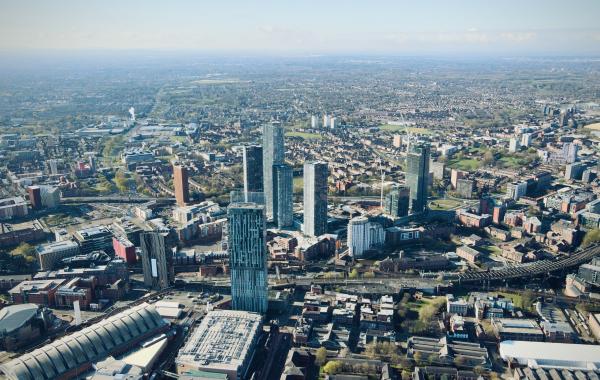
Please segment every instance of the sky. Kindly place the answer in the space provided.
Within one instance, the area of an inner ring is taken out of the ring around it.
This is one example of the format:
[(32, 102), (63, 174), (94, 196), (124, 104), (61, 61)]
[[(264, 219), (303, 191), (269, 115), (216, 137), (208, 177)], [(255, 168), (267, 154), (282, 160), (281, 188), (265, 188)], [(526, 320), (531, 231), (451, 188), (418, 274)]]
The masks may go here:
[(0, 0), (0, 51), (40, 50), (185, 50), (223, 52), (326, 54), (368, 53), (379, 54), (457, 54), (572, 55), (600, 55), (600, 0), (344, 0), (239, 0)]

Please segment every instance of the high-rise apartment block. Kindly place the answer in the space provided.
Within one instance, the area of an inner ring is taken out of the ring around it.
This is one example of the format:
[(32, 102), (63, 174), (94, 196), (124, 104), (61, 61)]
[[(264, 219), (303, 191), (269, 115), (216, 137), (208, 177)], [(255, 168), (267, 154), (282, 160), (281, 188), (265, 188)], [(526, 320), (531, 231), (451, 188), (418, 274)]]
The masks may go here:
[(262, 146), (253, 145), (255, 146), (243, 146), (243, 169), (244, 191), (245, 193), (258, 192), (263, 192), (263, 151)]
[(172, 253), (168, 243), (167, 233), (159, 232), (145, 232), (140, 235), (142, 268), (144, 277), (144, 284), (149, 287), (156, 290), (161, 290), (169, 287), (172, 283), (174, 279), (174, 272), (172, 262)]
[(420, 213), (425, 211), (427, 206), (427, 202), (429, 179), (429, 166), (430, 146), (427, 144), (417, 144), (411, 146), (411, 150), (407, 155), (407, 162), (406, 183), (410, 188), (411, 209), (412, 213)]
[(267, 219), (273, 219), (274, 201), (275, 200), (273, 192), (273, 166), (284, 163), (285, 154), (284, 141), (284, 131), (279, 123), (273, 123), (264, 126), (263, 135), (263, 186), (265, 198), (266, 213)]
[(293, 172), (291, 167), (286, 164), (273, 165), (273, 194), (274, 200), (273, 219), (279, 228), (290, 227), (293, 223)]
[(231, 282), (232, 308), (236, 310), (241, 310), (262, 313), (267, 312), (268, 299), (266, 232), (265, 207), (256, 203), (232, 203), (228, 208), (228, 226), (229, 240), (228, 245)]
[(174, 180), (173, 178), (175, 194), (176, 201), (179, 206), (185, 206), (189, 201), (189, 181), (187, 167), (177, 164), (173, 166)]
[(303, 189), (304, 219), (303, 230), (306, 235), (311, 236), (319, 236), (327, 232), (327, 203), (328, 181), (328, 165), (324, 162), (308, 162), (304, 164), (304, 191)]

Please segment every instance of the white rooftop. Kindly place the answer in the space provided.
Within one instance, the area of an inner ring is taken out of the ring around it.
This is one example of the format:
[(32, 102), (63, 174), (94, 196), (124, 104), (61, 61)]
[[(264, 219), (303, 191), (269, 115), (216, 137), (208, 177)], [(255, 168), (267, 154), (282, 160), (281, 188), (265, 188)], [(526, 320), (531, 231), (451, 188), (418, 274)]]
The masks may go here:
[(504, 341), (500, 343), (499, 353), (503, 360), (512, 359), (517, 361), (523, 365), (527, 365), (532, 368), (561, 368), (591, 370), (600, 370), (600, 346), (595, 345), (573, 344), (540, 342), (518, 341)]

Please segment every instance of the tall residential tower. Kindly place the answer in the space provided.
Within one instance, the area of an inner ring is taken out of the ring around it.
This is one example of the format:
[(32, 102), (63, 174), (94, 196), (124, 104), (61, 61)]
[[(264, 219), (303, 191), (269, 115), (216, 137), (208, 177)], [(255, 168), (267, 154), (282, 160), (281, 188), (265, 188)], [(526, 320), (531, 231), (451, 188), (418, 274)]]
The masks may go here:
[(185, 206), (189, 201), (189, 183), (188, 172), (186, 167), (179, 164), (174, 164), (173, 167), (174, 177), (173, 182), (176, 201), (179, 206)]
[(273, 124), (268, 124), (263, 127), (263, 186), (265, 198), (266, 212), (267, 219), (273, 219), (274, 202), (273, 185), (273, 165), (282, 164), (284, 163), (285, 156), (284, 139), (284, 131), (279, 123), (271, 123)]
[(424, 143), (412, 145), (407, 155), (407, 162), (406, 183), (410, 188), (411, 213), (421, 213), (425, 211), (427, 206), (427, 202), (429, 179), (429, 166), (430, 146)]
[(228, 224), (229, 241), (228, 245), (231, 282), (232, 308), (236, 310), (243, 310), (253, 312), (266, 313), (268, 304), (267, 259), (266, 241), (265, 210), (264, 206), (254, 203), (232, 203), (228, 208)]
[(279, 164), (273, 166), (273, 219), (279, 228), (290, 227), (293, 223), (293, 174), (291, 166), (284, 164)]
[(327, 203), (328, 181), (328, 165), (324, 162), (306, 162), (304, 165), (304, 188), (303, 192), (304, 202), (304, 220), (303, 229), (305, 235), (312, 236), (319, 236), (327, 232)]
[(243, 146), (243, 173), (244, 191), (246, 194), (254, 192), (263, 192), (263, 151), (261, 146), (253, 145), (255, 146)]

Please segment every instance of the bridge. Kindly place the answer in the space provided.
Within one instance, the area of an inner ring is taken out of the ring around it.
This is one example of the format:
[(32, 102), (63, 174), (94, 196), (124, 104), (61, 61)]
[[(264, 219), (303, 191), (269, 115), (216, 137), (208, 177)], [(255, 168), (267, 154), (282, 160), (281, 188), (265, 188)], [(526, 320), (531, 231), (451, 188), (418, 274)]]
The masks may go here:
[(468, 272), (457, 275), (455, 279), (449, 279), (456, 283), (478, 282), (503, 280), (532, 277), (554, 272), (573, 267), (578, 266), (589, 261), (594, 257), (600, 254), (600, 245), (596, 245), (580, 250), (565, 258), (554, 260), (542, 260), (527, 264), (523, 264), (497, 270), (491, 270), (487, 272)]

